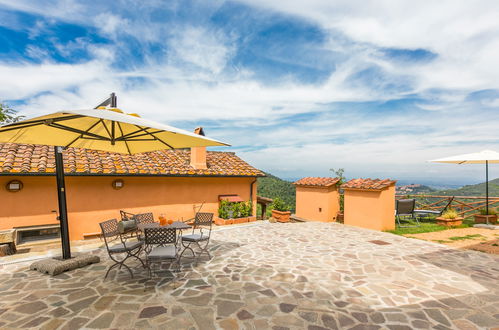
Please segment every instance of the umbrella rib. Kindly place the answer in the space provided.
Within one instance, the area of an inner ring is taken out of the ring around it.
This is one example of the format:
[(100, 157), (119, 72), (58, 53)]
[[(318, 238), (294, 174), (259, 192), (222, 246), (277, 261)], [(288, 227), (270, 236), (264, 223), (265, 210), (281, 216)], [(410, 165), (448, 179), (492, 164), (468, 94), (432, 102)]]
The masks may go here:
[(105, 124), (105, 122), (103, 121), (101, 122), (103, 127), (104, 127), (110, 138), (109, 140), (112, 141), (112, 137), (111, 133)]
[(73, 115), (71, 116), (56, 118), (41, 119), (29, 121), (25, 121), (13, 123), (3, 126), (6, 127), (16, 127), (28, 124), (35, 124), (33, 125), (40, 124), (44, 124), (48, 122), (49, 123), (60, 121), (69, 120), (73, 119), (80, 118), (83, 116), (81, 115)]
[(100, 119), (92, 125), (83, 133), (68, 144), (64, 147), (66, 148), (70, 146), (79, 139), (83, 138), (84, 134), (88, 133), (89, 131), (95, 127), (98, 123), (102, 121), (102, 119)]
[[(147, 132), (142, 134), (132, 135), (122, 136), (116, 139), (118, 141), (123, 140), (123, 141), (137, 138), (138, 137), (146, 136), (152, 134), (154, 134), (162, 132), (163, 131), (158, 131), (154, 132)], [(138, 133), (138, 132), (139, 131), (135, 132)]]
[[(149, 128), (140, 128), (139, 130), (132, 132), (129, 133), (125, 135), (123, 135), (119, 138), (122, 140), (126, 138), (131, 138), (136, 137), (138, 136), (134, 134), (136, 134), (141, 132), (145, 132), (144, 131)], [(147, 135), (148, 135), (147, 131), (146, 134), (137, 135), (140, 136)], [(151, 132), (154, 133), (158, 133), (162, 131), (160, 130), (156, 131), (158, 132)]]
[(50, 123), (52, 124), (48, 124), (48, 126), (77, 133), (94, 137), (100, 140), (104, 140), (107, 141), (110, 139), (103, 136), (96, 134), (88, 132), (87, 132), (74, 128), (59, 124), (55, 123)]
[[(129, 154), (131, 154), (131, 152), (128, 144), (125, 138), (124, 142)], [(120, 130), (122, 137), (123, 135), (123, 130), (121, 126), (121, 123), (119, 122), (117, 122), (119, 130)]]
[(42, 124), (44, 123), (34, 123), (20, 127), (15, 126), (17, 127), (4, 126), (9, 128), (3, 129), (0, 128), (0, 133), (1, 133), (13, 130), (17, 130), (25, 128), (33, 127), (34, 126), (38, 126)]
[[(152, 136), (153, 138), (154, 139), (159, 141), (168, 147), (172, 149), (176, 149), (161, 139), (157, 137), (151, 133), (147, 131), (147, 128), (144, 128), (144, 132), (145, 132)], [(140, 126), (136, 125), (134, 126), (138, 127), (140, 130)]]

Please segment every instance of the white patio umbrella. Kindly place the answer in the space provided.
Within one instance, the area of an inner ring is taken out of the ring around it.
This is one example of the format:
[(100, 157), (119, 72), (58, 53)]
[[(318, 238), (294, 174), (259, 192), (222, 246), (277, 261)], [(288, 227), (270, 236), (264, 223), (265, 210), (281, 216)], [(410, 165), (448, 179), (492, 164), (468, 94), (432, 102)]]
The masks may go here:
[[(59, 212), (63, 258), (67, 259), (71, 257), (67, 213), (62, 152), (63, 148), (72, 147), (99, 150), (118, 153), (133, 154), (165, 149), (186, 148), (208, 146), (228, 146), (228, 144), (177, 128), (141, 118), (135, 114), (126, 114), (116, 108), (116, 97), (113, 93), (109, 99), (105, 101), (96, 109), (80, 110), (66, 110), (6, 125), (0, 127), (0, 142), (50, 145), (55, 146), (56, 175), (57, 181)], [(101, 105), (110, 105), (109, 109)]]
[(499, 153), (491, 150), (485, 150), (475, 153), (465, 154), (443, 158), (432, 160), (430, 162), (448, 163), (463, 164), (485, 164), (486, 172), (486, 211), (488, 215), (489, 196), (488, 191), (488, 167), (489, 163), (499, 163)]

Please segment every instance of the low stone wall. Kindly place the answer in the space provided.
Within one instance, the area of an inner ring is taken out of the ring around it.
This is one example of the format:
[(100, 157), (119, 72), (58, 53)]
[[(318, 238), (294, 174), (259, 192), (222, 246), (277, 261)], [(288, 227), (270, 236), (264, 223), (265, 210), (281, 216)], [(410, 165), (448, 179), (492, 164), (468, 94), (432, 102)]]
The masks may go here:
[(225, 225), (238, 224), (243, 223), (257, 221), (256, 216), (249, 216), (251, 217), (246, 217), (230, 219), (225, 219), (217, 217), (215, 217), (215, 224), (218, 225)]

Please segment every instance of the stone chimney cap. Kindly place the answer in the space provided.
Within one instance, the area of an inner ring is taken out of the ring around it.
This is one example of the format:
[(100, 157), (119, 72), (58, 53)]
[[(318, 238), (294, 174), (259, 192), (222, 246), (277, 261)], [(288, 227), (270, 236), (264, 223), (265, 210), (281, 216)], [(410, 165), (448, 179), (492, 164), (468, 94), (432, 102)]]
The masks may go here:
[(205, 135), (203, 127), (200, 126), (200, 127), (195, 128), (194, 133), (202, 136), (206, 136)]

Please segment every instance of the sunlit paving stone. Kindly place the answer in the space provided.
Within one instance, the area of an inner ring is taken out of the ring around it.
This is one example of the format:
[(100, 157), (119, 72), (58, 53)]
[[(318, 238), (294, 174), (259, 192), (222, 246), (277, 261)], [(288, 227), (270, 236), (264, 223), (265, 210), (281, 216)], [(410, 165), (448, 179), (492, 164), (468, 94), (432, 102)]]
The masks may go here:
[[(334, 328), (410, 328), (491, 328), (499, 326), (499, 256), (454, 249), (431, 243), (378, 232), (329, 223), (263, 223), (254, 226), (238, 227), (212, 232), (211, 259), (205, 258), (196, 265), (187, 260), (182, 261), (182, 270), (174, 281), (169, 271), (162, 271), (151, 279), (139, 263), (131, 263), (134, 279), (124, 270), (111, 272), (108, 279), (103, 280), (106, 269), (111, 263), (103, 249), (90, 252), (101, 257), (102, 262), (52, 277), (30, 270), (27, 262), (0, 266), (0, 327), (91, 328), (195, 328), (203, 329), (270, 328), (282, 329), (287, 328), (329, 329)], [(379, 241), (389, 243), (380, 245), (372, 242)]]

